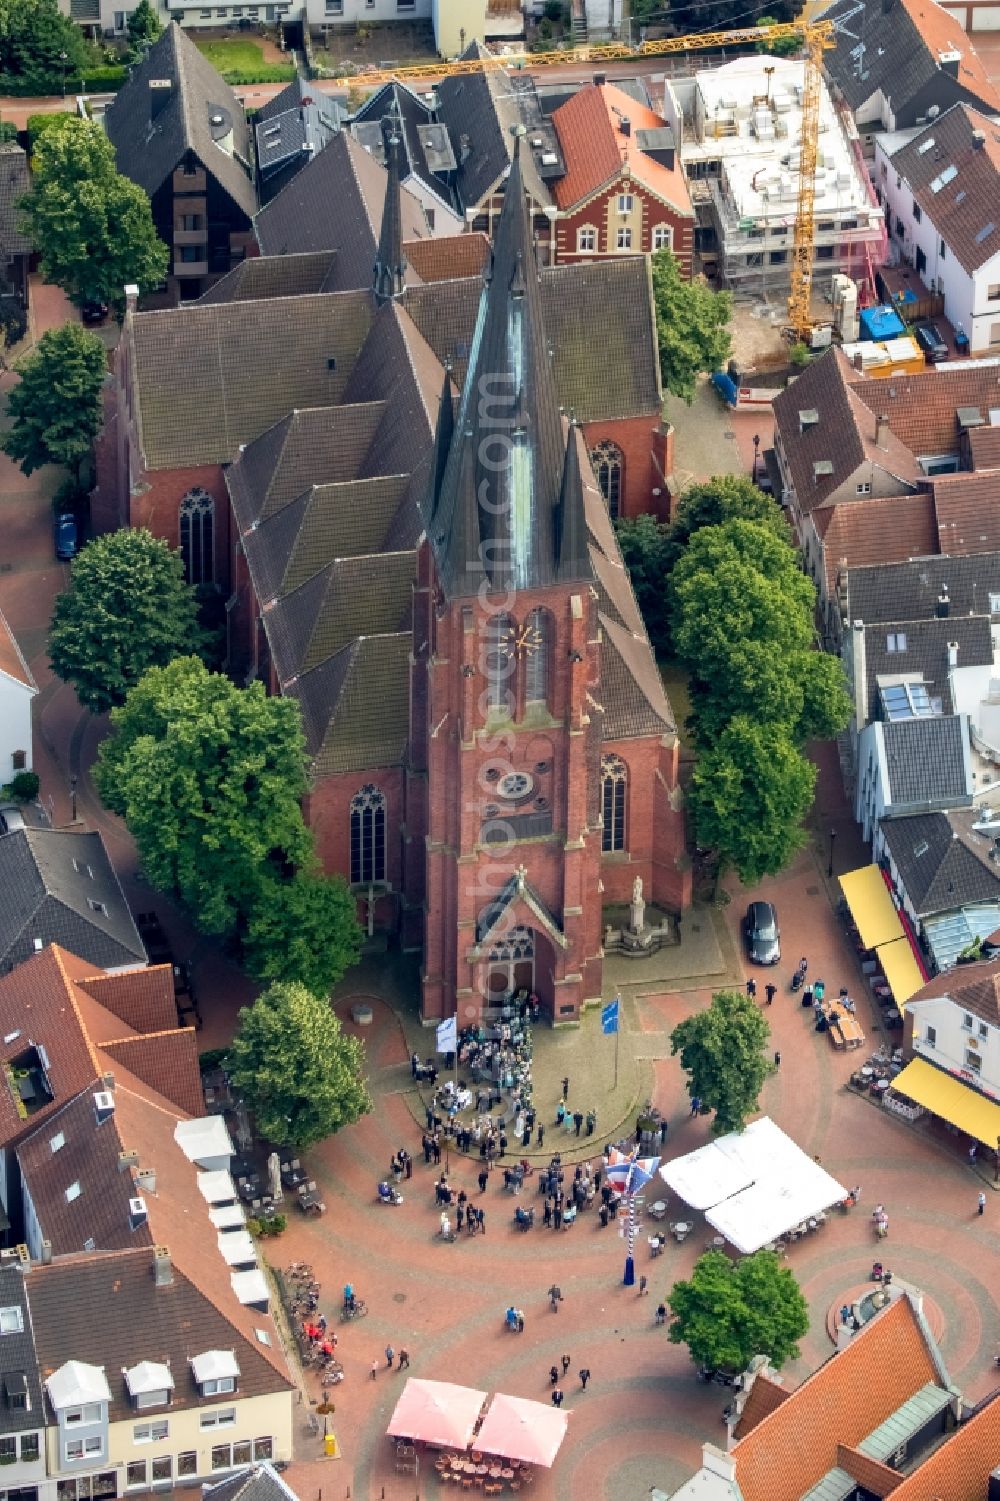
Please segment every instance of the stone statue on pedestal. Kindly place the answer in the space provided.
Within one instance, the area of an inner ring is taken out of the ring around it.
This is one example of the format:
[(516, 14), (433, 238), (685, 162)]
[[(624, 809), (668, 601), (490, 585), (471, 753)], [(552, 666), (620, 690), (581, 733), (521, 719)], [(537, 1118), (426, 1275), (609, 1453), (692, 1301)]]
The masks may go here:
[(640, 876), (634, 879), (630, 909), (630, 931), (638, 936), (642, 934), (644, 928), (645, 914), (645, 902), (643, 898), (643, 883)]

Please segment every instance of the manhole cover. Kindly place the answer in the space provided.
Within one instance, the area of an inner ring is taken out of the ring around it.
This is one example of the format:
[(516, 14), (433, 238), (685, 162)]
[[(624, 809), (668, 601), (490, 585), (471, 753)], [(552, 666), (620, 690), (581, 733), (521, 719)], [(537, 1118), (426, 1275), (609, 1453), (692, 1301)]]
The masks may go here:
[(806, 887), (806, 895), (812, 897), (818, 896), (820, 893), (820, 887), (813, 885)]
[(730, 440), (735, 440), (735, 433), (731, 430), (725, 430), (724, 435), (725, 439)]
[(404, 1304), (407, 1298), (407, 1294), (400, 1292), (393, 1294), (393, 1301), (398, 1304)]

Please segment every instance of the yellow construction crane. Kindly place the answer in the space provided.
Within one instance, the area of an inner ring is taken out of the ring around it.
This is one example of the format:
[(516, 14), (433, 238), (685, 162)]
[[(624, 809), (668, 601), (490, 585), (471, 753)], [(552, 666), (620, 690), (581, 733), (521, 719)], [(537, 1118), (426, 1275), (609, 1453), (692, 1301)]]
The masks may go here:
[(790, 273), (789, 323), (798, 337), (806, 337), (811, 329), (811, 298), (814, 231), (815, 181), (822, 82), (821, 67), (823, 51), (835, 45), (834, 25), (828, 20), (809, 20), (805, 14), (796, 21), (685, 35), (645, 42), (634, 48), (620, 41), (566, 50), (508, 53), (447, 63), (415, 65), (384, 71), (363, 72), (355, 76), (355, 83), (376, 86), (393, 79), (433, 81), (445, 77), (484, 72), (505, 72), (597, 62), (632, 61), (718, 47), (802, 38), (806, 53), (803, 95), (798, 192)]

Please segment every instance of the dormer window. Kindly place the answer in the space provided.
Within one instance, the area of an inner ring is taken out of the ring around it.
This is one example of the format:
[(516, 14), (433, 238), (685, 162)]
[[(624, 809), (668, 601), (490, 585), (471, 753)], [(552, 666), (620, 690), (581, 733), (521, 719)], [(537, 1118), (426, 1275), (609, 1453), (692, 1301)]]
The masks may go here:
[(149, 1361), (142, 1361), (133, 1367), (125, 1369), (123, 1373), (127, 1389), (135, 1409), (142, 1410), (164, 1406), (170, 1404), (174, 1383), (169, 1364)]
[(27, 1411), (29, 1406), (27, 1381), (24, 1372), (10, 1371), (4, 1377), (4, 1392), (8, 1408), (19, 1411)]
[(202, 1397), (210, 1397), (235, 1392), (239, 1371), (234, 1351), (209, 1350), (193, 1358), (191, 1362), (192, 1374)]

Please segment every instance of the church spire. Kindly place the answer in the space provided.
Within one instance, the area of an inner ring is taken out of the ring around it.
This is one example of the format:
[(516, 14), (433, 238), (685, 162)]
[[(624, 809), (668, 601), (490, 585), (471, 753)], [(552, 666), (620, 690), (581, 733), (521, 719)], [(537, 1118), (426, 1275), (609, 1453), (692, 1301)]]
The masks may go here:
[(453, 393), (450, 364), (446, 364), (443, 386), (440, 398), (438, 416), (431, 465), (431, 497), (430, 512), (432, 517), (436, 508), (455, 429)]
[(401, 191), (398, 152), (401, 144), (399, 120), (393, 117), (384, 117), (381, 123), (387, 179), (386, 193), (376, 260), (373, 273), (373, 290), (376, 301), (381, 305), (401, 295), (407, 266), (402, 245), (402, 218), (400, 196)]
[[(440, 480), (434, 479), (428, 510), (434, 521), (428, 526), (443, 586), (449, 597), (477, 594), (485, 580), (493, 592), (544, 586), (557, 580), (557, 533), (565, 457), (562, 423), (542, 313), (542, 293), (521, 158), (524, 130), (517, 131), (503, 206), (487, 268), (451, 452)], [(469, 506), (476, 514), (472, 526)]]
[(575, 420), (571, 419), (568, 436), (556, 523), (556, 572), (558, 580), (562, 582), (587, 578), (591, 570), (588, 547), (588, 532), (585, 515), (583, 486), (579, 458), (577, 427)]

